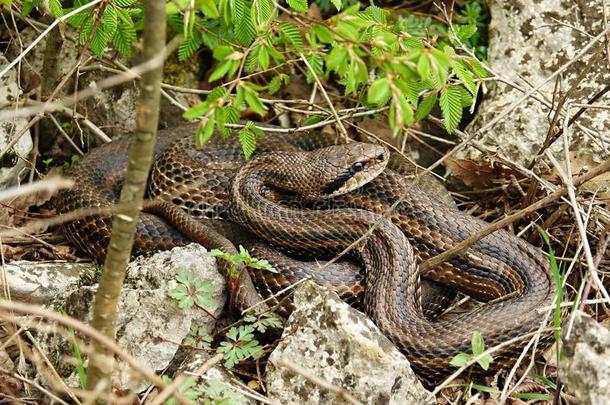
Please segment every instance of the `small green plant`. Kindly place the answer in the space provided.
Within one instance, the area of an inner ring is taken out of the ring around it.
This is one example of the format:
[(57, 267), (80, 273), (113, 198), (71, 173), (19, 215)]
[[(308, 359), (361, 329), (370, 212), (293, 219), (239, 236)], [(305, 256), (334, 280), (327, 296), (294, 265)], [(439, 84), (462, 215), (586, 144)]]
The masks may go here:
[(282, 321), (278, 318), (276, 314), (272, 312), (266, 312), (257, 317), (252, 314), (248, 314), (243, 318), (244, 322), (249, 324), (256, 330), (261, 333), (265, 333), (268, 329), (272, 328), (278, 329), (283, 327)]
[[(197, 385), (195, 378), (189, 377), (181, 384), (178, 390), (185, 398), (195, 403), (199, 403), (205, 405), (239, 405), (247, 403), (247, 399), (241, 394), (236, 392), (229, 386), (215, 379), (209, 379)], [(164, 402), (165, 405), (177, 405), (181, 403), (178, 400), (172, 397)], [(172, 380), (166, 376), (162, 376), (163, 381), (167, 384), (171, 384)]]
[(194, 272), (185, 270), (181, 270), (177, 273), (176, 278), (178, 285), (169, 292), (169, 296), (173, 298), (178, 302), (178, 306), (182, 309), (187, 309), (194, 306), (203, 307), (209, 307), (213, 306), (213, 302), (211, 298), (211, 294), (214, 290), (213, 286), (209, 283), (196, 278)]
[[(475, 332), (472, 337), (471, 345), (472, 353), (459, 353), (451, 360), (450, 364), (456, 367), (462, 367), (469, 363), (473, 359), (481, 355), (485, 351), (485, 347), (484, 340), (482, 336), (479, 332)], [(493, 357), (489, 354), (486, 355), (478, 359), (477, 362), (483, 370), (487, 370), (493, 361)]]
[(239, 245), (239, 252), (234, 256), (217, 249), (213, 249), (209, 252), (212, 256), (226, 261), (231, 264), (230, 269), (230, 275), (231, 279), (235, 280), (239, 278), (239, 269), (242, 265), (249, 268), (268, 271), (276, 273), (277, 271), (267, 260), (254, 258), (250, 254), (242, 245)]
[[(67, 328), (68, 333), (72, 339), (72, 350), (74, 357), (76, 361), (76, 368), (79, 380), (80, 388), (85, 389), (87, 381), (87, 377), (86, 368), (78, 345), (76, 339), (74, 328), (68, 326)], [(67, 315), (64, 310), (62, 312), (63, 315)]]
[(253, 333), (255, 329), (252, 325), (242, 325), (237, 327), (233, 327), (227, 332), (225, 341), (221, 342), (217, 352), (224, 354), (225, 364), (226, 368), (233, 368), (236, 364), (245, 359), (250, 357), (256, 359), (262, 356), (264, 352), (258, 341), (254, 339), (254, 335)]
[(560, 346), (561, 338), (561, 318), (562, 312), (561, 305), (563, 301), (564, 293), (564, 276), (558, 265), (548, 234), (543, 228), (536, 224), (534, 224), (547, 246), (549, 255), (549, 262), (556, 290), (555, 307), (553, 313), (553, 326), (555, 342), (556, 341), (557, 365), (562, 358), (562, 354)]
[(210, 349), (213, 338), (208, 333), (205, 326), (199, 325), (194, 323), (190, 329), (189, 335), (184, 339), (183, 344), (200, 349)]

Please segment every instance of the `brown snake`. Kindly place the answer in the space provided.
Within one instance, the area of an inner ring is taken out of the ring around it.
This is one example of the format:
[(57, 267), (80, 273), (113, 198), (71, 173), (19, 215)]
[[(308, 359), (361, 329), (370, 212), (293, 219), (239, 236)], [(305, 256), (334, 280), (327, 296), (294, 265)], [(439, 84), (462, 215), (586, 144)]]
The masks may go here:
[[(499, 231), (480, 240), (464, 254), (428, 272), (425, 277), (456, 289), (488, 304), (447, 321), (432, 322), (423, 316), (419, 271), (416, 263), (441, 253), (483, 228), (486, 223), (446, 205), (405, 181), (403, 176), (385, 167), (388, 157), (387, 149), (375, 145), (355, 143), (304, 152), (287, 136), (270, 136), (259, 143), (256, 156), (245, 165), (239, 146), (232, 142), (207, 146), (200, 150), (193, 147), (192, 126), (160, 132), (149, 188), (149, 197), (167, 201), (153, 206), (139, 218), (134, 253), (150, 249), (166, 249), (187, 243), (192, 236), (185, 237), (166, 220), (152, 213), (160, 213), (175, 225), (188, 216), (199, 218), (229, 218), (290, 253), (308, 254), (317, 257), (331, 257), (370, 232), (350, 253), (350, 257), (366, 269), (365, 281), (357, 286), (345, 285), (353, 275), (344, 277), (343, 291), (364, 288), (364, 310), (387, 336), (403, 351), (413, 366), (423, 376), (432, 381), (450, 372), (449, 362), (458, 353), (471, 351), (470, 344), (473, 332), (480, 331), (488, 347), (537, 331), (544, 317), (538, 310), (553, 303), (554, 288), (545, 256), (537, 249), (506, 231)], [(110, 206), (116, 201), (126, 166), (126, 142), (114, 142), (93, 150), (71, 173), (77, 187), (61, 194), (57, 200), (60, 213), (79, 208)], [(110, 235), (111, 217), (101, 215), (86, 217), (66, 225), (64, 230), (69, 240), (96, 258), (103, 259)], [(331, 209), (299, 209), (276, 202), (278, 196), (288, 194), (311, 200), (326, 198), (317, 204)], [(521, 339), (494, 352), (496, 368), (512, 361), (528, 341)], [(230, 248), (221, 235), (212, 233), (194, 238), (208, 247)], [(245, 301), (256, 301), (258, 296), (252, 285), (246, 285)], [(381, 215), (399, 198), (403, 198), (386, 220)], [(177, 214), (174, 205), (185, 210)], [(350, 190), (366, 181), (357, 191)], [(352, 191), (339, 196), (338, 191)]]

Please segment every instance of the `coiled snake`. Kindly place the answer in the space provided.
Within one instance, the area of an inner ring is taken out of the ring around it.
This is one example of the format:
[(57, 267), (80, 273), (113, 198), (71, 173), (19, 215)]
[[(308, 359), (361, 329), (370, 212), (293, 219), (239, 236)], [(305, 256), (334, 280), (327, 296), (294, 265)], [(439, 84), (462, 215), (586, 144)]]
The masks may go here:
[[(258, 143), (256, 156), (245, 164), (239, 146), (234, 142), (218, 142), (199, 149), (194, 146), (192, 125), (160, 133), (149, 183), (149, 197), (166, 202), (154, 205), (140, 216), (134, 249), (136, 253), (149, 249), (167, 249), (190, 241), (171, 224), (181, 223), (185, 217), (233, 219), (258, 236), (292, 253), (331, 257), (354, 243), (350, 256), (367, 270), (364, 276), (354, 269), (351, 274), (333, 274), (334, 267), (326, 268), (319, 277), (323, 280), (337, 277), (340, 293), (357, 297), (364, 290), (364, 310), (387, 336), (403, 351), (416, 371), (431, 381), (450, 372), (449, 362), (459, 352), (469, 352), (473, 332), (480, 331), (488, 347), (537, 331), (544, 316), (537, 309), (552, 304), (554, 289), (546, 258), (540, 251), (508, 232), (499, 231), (482, 239), (464, 254), (428, 272), (424, 277), (489, 303), (476, 310), (442, 322), (429, 321), (422, 313), (422, 300), (417, 262), (439, 254), (484, 227), (486, 223), (438, 201), (414, 185), (406, 183), (403, 176), (386, 168), (389, 152), (383, 147), (357, 142), (305, 152), (297, 145), (308, 139), (285, 136), (268, 136)], [(126, 141), (108, 144), (94, 150), (70, 173), (76, 182), (75, 188), (60, 194), (57, 201), (60, 213), (86, 207), (107, 207), (117, 200), (126, 164)], [(63, 226), (68, 239), (96, 258), (103, 259), (110, 234), (112, 218), (106, 214), (86, 217)], [(499, 366), (514, 359), (528, 339), (515, 339), (516, 343), (504, 346), (494, 353), (494, 365)], [(212, 231), (199, 240), (211, 247), (229, 248), (221, 235)], [(315, 204), (331, 209), (294, 208), (295, 194), (306, 200), (324, 200)], [(251, 284), (245, 283), (244, 301), (256, 301), (258, 296)], [(380, 216), (401, 199), (385, 220)], [(289, 204), (278, 204), (278, 196), (288, 196)], [(295, 263), (287, 261), (285, 268), (295, 270)], [(267, 275), (256, 283), (270, 282)]]

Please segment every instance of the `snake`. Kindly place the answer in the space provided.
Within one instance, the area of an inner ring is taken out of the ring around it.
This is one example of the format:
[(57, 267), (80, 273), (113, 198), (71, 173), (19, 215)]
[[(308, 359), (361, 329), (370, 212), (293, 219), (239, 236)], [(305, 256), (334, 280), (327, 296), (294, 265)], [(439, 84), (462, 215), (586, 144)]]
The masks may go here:
[[(282, 286), (298, 277), (312, 277), (314, 281), (335, 283), (342, 294), (361, 302), (361, 308), (405, 355), (416, 372), (427, 381), (437, 381), (451, 372), (451, 360), (460, 353), (471, 353), (473, 333), (480, 332), (486, 347), (496, 346), (492, 370), (514, 363), (532, 335), (541, 333), (541, 345), (548, 341), (548, 332), (544, 332), (544, 314), (539, 309), (551, 306), (555, 293), (548, 260), (541, 250), (505, 230), (499, 230), (479, 240), (464, 253), (422, 274), (418, 264), (449, 249), (486, 227), (488, 223), (445, 203), (390, 167), (393, 156), (385, 146), (358, 142), (336, 144), (305, 135), (270, 135), (258, 140), (255, 155), (246, 161), (238, 141), (218, 136), (203, 147), (195, 145), (193, 124), (159, 132), (146, 196), (152, 201), (138, 219), (133, 254), (156, 249), (169, 249), (195, 240), (210, 248), (236, 249), (222, 230), (206, 225), (219, 219), (232, 221), (282, 251), (271, 259), (282, 274), (265, 273), (262, 277), (240, 277), (240, 300), (248, 305), (260, 302), (260, 292), (273, 283)], [(96, 147), (75, 167), (65, 174), (75, 180), (75, 187), (60, 193), (55, 201), (59, 213), (85, 208), (108, 208), (117, 202), (125, 172), (129, 139)], [(112, 227), (112, 214), (88, 214), (62, 226), (69, 241), (96, 259), (104, 260)], [(446, 320), (431, 320), (432, 308), (444, 307), (442, 288), (459, 291), (483, 303), (480, 307)], [(353, 266), (330, 265), (314, 271), (287, 256), (329, 259), (345, 251)], [(421, 289), (426, 284), (438, 285), (440, 289)]]

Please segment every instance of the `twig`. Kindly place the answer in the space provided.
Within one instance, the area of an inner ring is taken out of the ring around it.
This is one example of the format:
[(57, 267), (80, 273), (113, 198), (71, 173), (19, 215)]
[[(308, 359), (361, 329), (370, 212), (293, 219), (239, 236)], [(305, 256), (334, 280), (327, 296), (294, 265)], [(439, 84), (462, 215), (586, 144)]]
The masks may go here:
[(294, 373), (301, 376), (312, 383), (333, 393), (345, 401), (354, 405), (364, 405), (363, 403), (354, 397), (348, 392), (342, 388), (332, 384), (321, 378), (314, 375), (309, 371), (302, 367), (292, 363), (287, 362), (283, 360), (279, 362), (279, 365), (288, 369)]
[(6, 190), (0, 191), (0, 201), (4, 201), (24, 195), (45, 191), (50, 193), (54, 193), (61, 189), (71, 188), (74, 184), (72, 180), (59, 177), (52, 177), (40, 181), (28, 184), (24, 186), (14, 187)]
[[(75, 329), (94, 340), (102, 344), (131, 367), (154, 384), (160, 387), (165, 387), (166, 385), (160, 377), (156, 375), (153, 371), (142, 365), (130, 355), (124, 351), (111, 339), (103, 335), (95, 329), (84, 323), (71, 317), (65, 316), (38, 306), (29, 304), (2, 300), (0, 303), (0, 316), (13, 322), (18, 323), (18, 319), (9, 319), (7, 313), (14, 312), (20, 313), (25, 315), (29, 314), (36, 315), (41, 317)], [(189, 404), (189, 402), (180, 392), (176, 392), (174, 396), (184, 404)]]
[[(544, 207), (562, 197), (568, 194), (568, 189), (565, 184), (548, 196), (506, 217), (501, 220), (489, 225), (470, 237), (457, 244), (452, 248), (422, 263), (422, 272), (432, 269), (449, 260), (461, 254), (482, 238)], [(587, 172), (579, 176), (573, 180), (573, 186), (577, 187), (601, 174), (610, 170), (610, 160), (599, 165)]]
[(94, 6), (103, 1), (104, 0), (94, 0), (88, 3), (87, 3), (56, 19), (19, 55), (3, 69), (0, 73), (0, 77), (4, 76), (7, 72), (24, 58), (45, 36), (56, 26), (60, 23), (65, 21), (75, 15), (86, 9)]
[(348, 138), (348, 134), (342, 122), (337, 113), (332, 102), (329, 97), (320, 80), (315, 72), (305, 57), (301, 52), (300, 57), (306, 66), (307, 66), (315, 80), (322, 94), (327, 102), (329, 107), (332, 112), (340, 131), (346, 140)]

